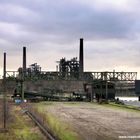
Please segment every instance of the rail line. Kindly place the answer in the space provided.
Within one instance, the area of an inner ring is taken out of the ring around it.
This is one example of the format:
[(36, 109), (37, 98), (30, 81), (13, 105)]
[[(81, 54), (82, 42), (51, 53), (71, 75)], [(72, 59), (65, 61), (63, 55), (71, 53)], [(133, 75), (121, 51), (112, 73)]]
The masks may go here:
[(59, 138), (58, 138), (52, 134), (52, 133), (47, 126), (44, 125), (36, 116), (37, 115), (35, 115), (31, 112), (29, 110), (25, 110), (22, 108), (26, 114), (30, 117), (39, 128), (45, 136), (46, 136), (47, 140), (59, 140)]

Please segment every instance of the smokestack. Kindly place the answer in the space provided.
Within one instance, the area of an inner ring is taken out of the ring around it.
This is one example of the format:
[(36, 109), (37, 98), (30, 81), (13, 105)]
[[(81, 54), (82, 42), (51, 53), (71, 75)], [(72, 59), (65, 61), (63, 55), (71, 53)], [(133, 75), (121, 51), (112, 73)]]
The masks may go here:
[(26, 47), (23, 47), (23, 73), (26, 74)]
[(83, 73), (84, 69), (84, 61), (83, 56), (84, 56), (83, 52), (84, 54), (83, 49), (83, 38), (80, 38), (80, 46), (79, 59), (79, 64), (80, 62), (79, 69), (79, 73)]
[(6, 53), (4, 53), (4, 57), (3, 70), (3, 92), (4, 90), (3, 95), (4, 93), (3, 98), (3, 128), (6, 129), (7, 123), (7, 106), (6, 95), (7, 97), (6, 92)]
[(4, 53), (4, 58), (3, 71), (3, 78), (5, 81), (6, 77), (6, 53)]

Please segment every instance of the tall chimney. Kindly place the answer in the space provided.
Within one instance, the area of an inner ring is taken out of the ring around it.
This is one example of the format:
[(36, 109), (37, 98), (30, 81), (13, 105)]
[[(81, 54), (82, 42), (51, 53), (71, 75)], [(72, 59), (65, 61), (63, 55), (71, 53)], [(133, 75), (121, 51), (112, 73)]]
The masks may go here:
[(79, 68), (79, 73), (83, 73), (84, 69), (84, 62), (83, 58), (84, 54), (83, 49), (83, 38), (80, 38), (80, 46), (79, 59), (79, 65), (80, 63)]
[(26, 47), (23, 47), (23, 73), (26, 74)]
[(4, 93), (3, 98), (3, 128), (6, 129), (7, 125), (7, 106), (6, 95), (7, 97), (6, 92), (6, 53), (4, 53), (4, 57), (3, 70), (3, 92), (4, 90), (3, 95)]
[(3, 71), (3, 78), (5, 81), (6, 77), (6, 53), (4, 53), (4, 58)]

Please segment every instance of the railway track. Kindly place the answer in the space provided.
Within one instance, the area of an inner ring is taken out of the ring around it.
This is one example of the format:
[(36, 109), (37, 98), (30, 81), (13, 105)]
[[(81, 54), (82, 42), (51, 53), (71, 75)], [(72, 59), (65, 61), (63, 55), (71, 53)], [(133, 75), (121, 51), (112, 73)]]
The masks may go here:
[(59, 140), (59, 138), (58, 138), (51, 132), (47, 126), (43, 124), (41, 120), (39, 120), (37, 116), (30, 111), (22, 108), (22, 109), (33, 121), (39, 128), (45, 136), (46, 136), (47, 140)]

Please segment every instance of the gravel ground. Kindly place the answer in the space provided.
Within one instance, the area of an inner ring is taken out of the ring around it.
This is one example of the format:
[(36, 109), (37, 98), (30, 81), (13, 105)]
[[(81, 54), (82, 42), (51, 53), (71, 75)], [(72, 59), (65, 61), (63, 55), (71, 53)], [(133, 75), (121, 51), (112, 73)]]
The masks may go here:
[[(47, 111), (51, 112), (61, 120), (71, 125), (72, 128), (81, 136), (81, 140), (115, 140), (120, 139), (119, 136), (128, 136), (126, 139), (130, 136), (138, 136), (140, 137), (140, 112), (133, 111), (129, 111), (124, 109), (109, 107), (94, 104), (86, 103), (65, 103), (59, 102), (61, 103), (53, 103), (52, 105), (48, 105), (47, 107)], [(136, 139), (138, 140), (139, 138), (133, 138), (133, 140)]]

